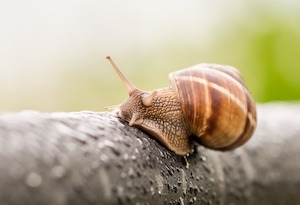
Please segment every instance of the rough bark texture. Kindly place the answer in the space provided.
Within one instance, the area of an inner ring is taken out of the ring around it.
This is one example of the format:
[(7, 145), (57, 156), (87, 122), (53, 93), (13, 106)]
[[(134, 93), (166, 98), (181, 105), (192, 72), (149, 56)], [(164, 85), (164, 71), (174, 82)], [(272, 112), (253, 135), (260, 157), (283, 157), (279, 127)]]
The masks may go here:
[(5, 113), (0, 116), (0, 204), (53, 204), (57, 205), (66, 204), (194, 204), (300, 204), (300, 104), (274, 104), (258, 105), (258, 127), (252, 139), (243, 147), (230, 152), (219, 152), (205, 149), (201, 146), (197, 146), (196, 152), (188, 157), (189, 169), (184, 158), (176, 155), (166, 149), (150, 136), (120, 120), (112, 113), (101, 113), (87, 111), (72, 113), (43, 113), (32, 111), (26, 111), (18, 113)]

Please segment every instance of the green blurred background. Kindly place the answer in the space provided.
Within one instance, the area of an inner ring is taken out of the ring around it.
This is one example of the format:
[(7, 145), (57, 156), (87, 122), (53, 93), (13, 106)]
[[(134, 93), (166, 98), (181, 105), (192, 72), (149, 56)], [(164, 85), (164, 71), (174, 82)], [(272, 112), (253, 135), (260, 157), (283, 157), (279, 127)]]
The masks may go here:
[(17, 111), (25, 109), (33, 109), (43, 111), (72, 111), (87, 110), (104, 111), (103, 106), (121, 103), (127, 96), (125, 88), (104, 56), (110, 55), (125, 74), (138, 88), (149, 90), (169, 86), (168, 73), (200, 63), (211, 63), (228, 64), (236, 67), (241, 71), (252, 94), (257, 102), (279, 101), (296, 101), (300, 99), (300, 1), (292, 0), (238, 0), (214, 0), (210, 1), (198, 0), (183, 1), (177, 0), (154, 1), (122, 0), (103, 1), (53, 0), (5, 1), (1, 0), (0, 8), (0, 111)]

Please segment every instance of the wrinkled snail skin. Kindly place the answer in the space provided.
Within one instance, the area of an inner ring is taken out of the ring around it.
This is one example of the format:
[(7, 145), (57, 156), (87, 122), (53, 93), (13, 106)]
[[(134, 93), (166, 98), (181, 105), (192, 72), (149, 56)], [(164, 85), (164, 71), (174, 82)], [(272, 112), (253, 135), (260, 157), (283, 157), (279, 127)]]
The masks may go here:
[(184, 155), (192, 153), (195, 141), (208, 148), (222, 151), (231, 150), (240, 146), (246, 142), (254, 132), (256, 125), (256, 109), (255, 104), (238, 70), (232, 67), (228, 66), (212, 64), (201, 64), (185, 69), (168, 74), (172, 86), (151, 91), (145, 91), (135, 88), (124, 76), (112, 61), (110, 57), (107, 57), (120, 77), (127, 87), (129, 98), (123, 103), (119, 107), (118, 113), (119, 117), (127, 121), (130, 126), (137, 126), (153, 136), (165, 146), (172, 151), (179, 155)]
[(189, 136), (190, 134), (186, 128), (183, 117), (180, 103), (178, 97), (174, 93), (172, 88), (165, 88), (157, 90), (157, 95), (153, 98), (151, 106), (147, 107), (143, 105), (142, 100), (145, 91), (136, 90), (120, 107), (118, 113), (119, 117), (129, 122), (129, 125), (133, 125), (138, 127), (144, 130), (153, 136), (169, 149), (180, 155), (185, 155), (188, 153), (192, 152), (193, 145), (192, 140)]

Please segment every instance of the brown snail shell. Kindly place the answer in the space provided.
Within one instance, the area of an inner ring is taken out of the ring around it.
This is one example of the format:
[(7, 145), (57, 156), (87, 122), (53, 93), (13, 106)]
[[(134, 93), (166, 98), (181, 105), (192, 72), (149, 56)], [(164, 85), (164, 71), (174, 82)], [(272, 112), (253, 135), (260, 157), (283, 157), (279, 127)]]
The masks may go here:
[(185, 69), (168, 74), (171, 82), (171, 87), (158, 89), (151, 92), (139, 90), (130, 83), (112, 61), (110, 57), (107, 57), (120, 77), (127, 87), (129, 95), (128, 99), (117, 108), (119, 109), (118, 116), (129, 122), (130, 126), (134, 125), (144, 130), (152, 135), (169, 149), (180, 155), (185, 155), (192, 152), (193, 148), (193, 140), (198, 142), (208, 148), (218, 150), (231, 150), (242, 145), (250, 138), (254, 131), (256, 126), (256, 106), (238, 70), (230, 66), (211, 64), (201, 64)]
[(247, 89), (241, 76), (237, 70), (233, 67), (210, 64), (200, 64), (189, 68), (169, 74), (169, 78), (172, 84), (172, 88), (176, 90), (178, 97), (181, 101), (182, 110), (186, 124), (191, 133), (196, 136), (194, 139), (207, 147), (219, 150), (228, 150), (233, 149), (245, 143), (253, 133), (256, 125), (256, 109), (255, 104)]

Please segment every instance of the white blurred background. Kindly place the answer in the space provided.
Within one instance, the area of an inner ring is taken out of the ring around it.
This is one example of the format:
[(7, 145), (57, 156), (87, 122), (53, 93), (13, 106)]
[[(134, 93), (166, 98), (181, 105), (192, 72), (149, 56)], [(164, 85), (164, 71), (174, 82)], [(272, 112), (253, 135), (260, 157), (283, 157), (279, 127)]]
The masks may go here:
[(154, 1), (122, 0), (101, 1), (65, 0), (39, 0), (17, 1), (0, 0), (0, 111), (17, 111), (25, 109), (33, 109), (43, 111), (70, 111), (89, 110), (102, 111), (104, 106), (121, 103), (127, 96), (126, 90), (109, 63), (104, 56), (110, 55), (125, 74), (138, 88), (149, 90), (169, 86), (168, 73), (180, 69), (204, 62), (211, 63), (229, 64), (238, 68), (242, 73), (255, 99), (260, 102), (275, 100), (300, 100), (300, 71), (298, 58), (300, 57), (300, 1), (292, 0), (249, 0), (212, 0), (208, 1), (200, 0), (181, 1), (177, 0)]

